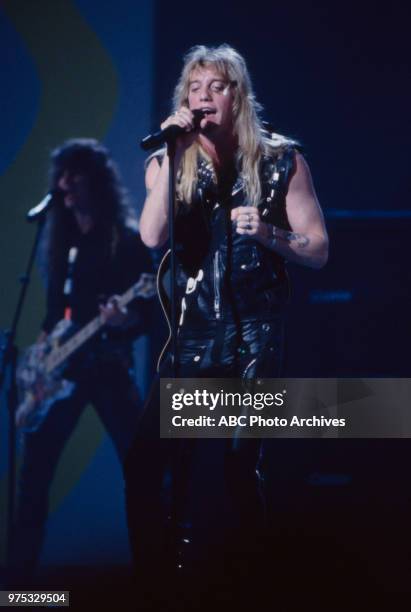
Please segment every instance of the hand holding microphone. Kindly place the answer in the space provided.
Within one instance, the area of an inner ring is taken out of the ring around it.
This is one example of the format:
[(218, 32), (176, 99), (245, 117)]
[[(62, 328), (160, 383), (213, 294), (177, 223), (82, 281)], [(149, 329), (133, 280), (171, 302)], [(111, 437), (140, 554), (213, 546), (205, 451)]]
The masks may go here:
[(206, 116), (214, 111), (206, 109), (195, 109), (191, 110), (186, 107), (181, 107), (178, 111), (169, 116), (161, 125), (161, 130), (144, 138), (139, 145), (145, 150), (148, 150), (159, 147), (165, 143), (178, 140), (178, 144), (185, 150), (193, 143), (197, 135), (197, 131), (201, 126), (201, 122)]

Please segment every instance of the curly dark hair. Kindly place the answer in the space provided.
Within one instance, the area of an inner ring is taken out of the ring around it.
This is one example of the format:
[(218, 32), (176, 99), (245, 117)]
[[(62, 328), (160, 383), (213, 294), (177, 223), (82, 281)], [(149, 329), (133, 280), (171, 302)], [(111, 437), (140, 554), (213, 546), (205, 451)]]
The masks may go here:
[[(118, 170), (107, 149), (95, 139), (78, 138), (68, 140), (52, 152), (49, 176), (49, 190), (58, 189), (58, 182), (65, 171), (81, 174), (87, 177), (91, 195), (91, 212), (95, 225), (101, 233), (103, 238), (110, 242), (114, 251), (119, 234), (128, 228), (137, 228), (137, 218), (127, 199), (125, 190), (122, 184)], [(39, 253), (39, 262), (41, 270), (47, 281), (59, 269), (66, 256), (72, 237), (76, 231), (76, 223), (72, 212), (59, 203), (48, 212)]]

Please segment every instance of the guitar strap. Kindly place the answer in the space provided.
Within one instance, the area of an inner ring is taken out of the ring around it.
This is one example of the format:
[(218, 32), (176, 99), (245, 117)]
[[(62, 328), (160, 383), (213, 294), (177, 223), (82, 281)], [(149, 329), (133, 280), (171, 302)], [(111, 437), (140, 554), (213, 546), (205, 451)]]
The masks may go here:
[(69, 249), (68, 258), (67, 275), (64, 284), (63, 292), (66, 299), (66, 305), (64, 313), (64, 319), (70, 322), (72, 318), (71, 297), (73, 285), (73, 271), (78, 252), (78, 247), (72, 247)]

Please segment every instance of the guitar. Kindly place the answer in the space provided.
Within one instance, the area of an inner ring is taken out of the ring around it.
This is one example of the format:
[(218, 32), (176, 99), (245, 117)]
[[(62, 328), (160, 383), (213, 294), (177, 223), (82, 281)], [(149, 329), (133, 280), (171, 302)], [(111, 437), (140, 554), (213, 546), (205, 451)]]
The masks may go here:
[[(27, 348), (17, 368), (16, 377), (20, 401), (16, 411), (16, 426), (25, 431), (33, 431), (37, 429), (47, 414), (51, 406), (55, 401), (69, 396), (75, 388), (75, 383), (63, 378), (62, 373), (66, 366), (68, 358), (105, 325), (101, 315), (98, 315), (66, 341), (64, 338), (72, 324), (67, 320), (61, 320), (43, 342), (39, 342)], [(125, 306), (137, 297), (148, 299), (152, 298), (156, 293), (155, 274), (142, 273), (138, 281), (117, 299), (120, 308)]]

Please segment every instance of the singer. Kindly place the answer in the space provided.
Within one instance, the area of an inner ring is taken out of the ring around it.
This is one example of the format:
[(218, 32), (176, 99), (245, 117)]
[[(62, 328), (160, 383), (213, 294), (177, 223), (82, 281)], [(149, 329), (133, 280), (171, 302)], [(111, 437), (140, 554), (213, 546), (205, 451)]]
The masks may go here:
[[(79, 330), (100, 312), (106, 326), (70, 358), (62, 375), (77, 384), (67, 398), (55, 400), (44, 418), (33, 431), (21, 416), (18, 424), (23, 430), (23, 459), (19, 478), (18, 507), (13, 565), (15, 586), (25, 587), (35, 584), (35, 571), (45, 533), (48, 508), (48, 491), (59, 459), (65, 444), (73, 432), (86, 405), (93, 404), (113, 442), (120, 460), (124, 458), (134, 436), (140, 407), (140, 400), (131, 370), (133, 363), (132, 341), (147, 330), (151, 306), (149, 300), (134, 299), (127, 308), (119, 307), (116, 295), (124, 292), (139, 279), (141, 272), (151, 272), (151, 259), (138, 234), (132, 209), (126, 202), (117, 169), (107, 150), (94, 139), (77, 139), (66, 142), (51, 155), (50, 190), (61, 189), (62, 195), (48, 212), (40, 252), (40, 263), (47, 282), (47, 309), (38, 343), (45, 342), (61, 318), (70, 318), (74, 329)], [(75, 261), (68, 262), (68, 253), (76, 252)]]
[[(328, 256), (328, 239), (322, 212), (315, 192), (307, 163), (292, 139), (264, 130), (259, 116), (260, 106), (256, 100), (244, 58), (227, 44), (214, 48), (196, 46), (186, 55), (181, 75), (175, 89), (172, 114), (161, 124), (162, 130), (178, 125), (184, 131), (176, 140), (175, 168), (170, 168), (165, 150), (158, 150), (148, 158), (146, 169), (147, 195), (139, 227), (143, 242), (153, 248), (162, 246), (168, 239), (168, 181), (170, 171), (176, 175), (176, 203), (175, 218), (178, 300), (181, 315), (178, 333), (178, 376), (183, 377), (277, 377), (281, 371), (283, 348), (283, 317), (289, 293), (286, 261), (318, 269), (324, 266)], [(158, 440), (158, 395), (154, 388), (134, 445), (126, 464), (128, 519), (137, 568), (147, 585), (149, 568), (153, 569), (161, 557), (160, 526), (164, 519), (160, 508), (158, 487), (166, 459), (176, 451), (172, 441)], [(224, 440), (224, 475), (227, 489), (241, 527), (237, 542), (232, 542), (232, 557), (256, 553), (264, 519), (258, 469), (261, 447), (259, 439)], [(191, 449), (187, 440), (184, 465), (189, 472)], [(197, 127), (194, 123), (194, 113), (203, 115)], [(187, 491), (180, 487), (181, 503), (186, 500)], [(141, 504), (143, 490), (148, 498)], [(181, 483), (183, 474), (174, 473)], [(166, 363), (161, 374), (168, 372)]]

